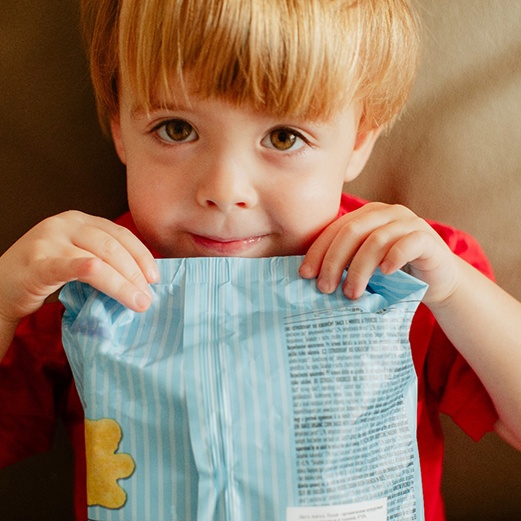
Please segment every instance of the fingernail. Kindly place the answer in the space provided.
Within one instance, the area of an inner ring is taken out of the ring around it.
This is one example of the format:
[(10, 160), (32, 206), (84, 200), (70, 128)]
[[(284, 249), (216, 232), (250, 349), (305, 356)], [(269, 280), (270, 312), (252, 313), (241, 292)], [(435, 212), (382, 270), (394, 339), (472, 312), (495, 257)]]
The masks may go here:
[(156, 282), (158, 281), (160, 277), (159, 272), (156, 266), (153, 267), (148, 270), (148, 281), (151, 282)]
[(331, 287), (330, 283), (326, 279), (320, 278), (317, 281), (317, 288), (323, 293), (327, 293), (325, 294), (331, 293)]
[(343, 288), (343, 293), (345, 297), (349, 300), (356, 300), (356, 299), (351, 288)]
[(356, 300), (358, 299), (360, 295), (358, 295), (358, 288), (352, 283), (348, 281), (346, 281), (343, 288), (343, 292), (345, 297), (350, 300)]
[(313, 276), (313, 274), (311, 266), (308, 264), (303, 264), (300, 266), (299, 273), (303, 278), (312, 278)]
[(150, 296), (143, 292), (139, 292), (141, 293), (137, 293), (134, 300), (137, 308), (141, 310), (147, 310), (150, 305), (152, 300), (152, 296), (150, 294)]

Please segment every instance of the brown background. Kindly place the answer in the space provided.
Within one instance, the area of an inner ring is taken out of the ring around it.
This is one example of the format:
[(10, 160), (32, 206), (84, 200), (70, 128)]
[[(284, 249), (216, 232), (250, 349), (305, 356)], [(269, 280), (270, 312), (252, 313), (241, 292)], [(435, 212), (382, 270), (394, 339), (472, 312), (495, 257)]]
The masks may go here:
[[(420, 9), (424, 24), (425, 49), (422, 68), (406, 113), (388, 136), (381, 138), (363, 177), (345, 189), (372, 199), (404, 203), (424, 217), (437, 219), (469, 231), (480, 241), (493, 264), (500, 284), (521, 300), (521, 2), (514, 0), (495, 2), (488, 0), (421, 0)], [(97, 124), (93, 99), (79, 37), (77, 0), (4, 0), (0, 1), (0, 248), (1, 252), (40, 219), (71, 207), (112, 219), (126, 209), (124, 173), (108, 141), (102, 137)], [(468, 520), (507, 521), (521, 519), (521, 455), (490, 434), (476, 445), (448, 420), (444, 420), (447, 442), (446, 467), (444, 487), (450, 521)], [(53, 451), (0, 471), (0, 519), (13, 520), (72, 520), (72, 475), (70, 450), (60, 427)]]

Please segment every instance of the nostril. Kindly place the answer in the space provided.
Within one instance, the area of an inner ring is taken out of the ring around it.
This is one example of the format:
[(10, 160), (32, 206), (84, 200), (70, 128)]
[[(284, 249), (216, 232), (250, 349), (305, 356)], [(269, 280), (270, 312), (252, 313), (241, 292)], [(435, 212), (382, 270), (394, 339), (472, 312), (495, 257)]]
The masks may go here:
[(241, 208), (246, 208), (249, 206), (247, 202), (241, 201), (238, 202), (222, 201), (210, 199), (206, 199), (204, 202), (205, 206), (209, 208), (213, 208), (230, 209), (234, 207)]

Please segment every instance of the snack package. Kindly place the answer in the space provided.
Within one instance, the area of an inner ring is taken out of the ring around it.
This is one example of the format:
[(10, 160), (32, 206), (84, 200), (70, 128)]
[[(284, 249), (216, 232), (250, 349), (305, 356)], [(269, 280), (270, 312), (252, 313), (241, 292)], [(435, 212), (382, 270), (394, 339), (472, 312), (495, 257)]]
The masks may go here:
[(66, 310), (63, 321), (63, 340), (86, 416), (87, 473), (90, 520), (277, 521), (329, 520), (404, 521), (423, 520), (422, 491), (416, 440), (416, 380), (408, 338), (412, 318), (427, 286), (401, 271), (389, 277), (375, 272), (364, 295), (356, 301), (347, 300), (339, 288), (332, 296), (319, 293), (313, 281), (302, 279), (297, 272), (303, 257), (279, 257), (255, 259), (235, 258), (158, 259), (161, 281), (151, 287), (155, 298), (150, 309), (139, 315), (89, 286), (78, 282), (68, 284), (60, 294)]

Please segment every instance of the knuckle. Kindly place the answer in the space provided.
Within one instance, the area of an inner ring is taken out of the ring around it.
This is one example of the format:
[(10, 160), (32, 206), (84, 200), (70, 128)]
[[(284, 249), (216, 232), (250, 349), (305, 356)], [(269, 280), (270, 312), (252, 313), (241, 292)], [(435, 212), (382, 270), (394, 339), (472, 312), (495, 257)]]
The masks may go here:
[(136, 237), (129, 229), (122, 226), (114, 223), (115, 228), (113, 229), (115, 230), (114, 234), (119, 238), (127, 241), (136, 239)]
[(367, 239), (367, 244), (371, 247), (377, 249), (381, 249), (388, 245), (390, 240), (390, 236), (388, 232), (383, 228), (379, 228), (374, 231)]
[(115, 230), (114, 235), (120, 242), (122, 245), (126, 245), (134, 251), (136, 255), (140, 256), (144, 256), (148, 251), (134, 233), (128, 229), (122, 226), (116, 225), (117, 227)]
[(99, 272), (101, 267), (102, 261), (96, 257), (82, 259), (77, 263), (77, 267), (76, 267), (78, 279), (81, 281), (88, 282), (95, 278)]
[(347, 276), (347, 280), (352, 284), (353, 284), (360, 280), (364, 274), (364, 272), (362, 268), (357, 264), (359, 263), (354, 262), (348, 267)]
[(72, 221), (80, 222), (84, 223), (84, 214), (81, 212), (77, 210), (68, 210), (56, 215), (56, 218), (60, 221), (64, 223), (69, 223)]
[(321, 273), (325, 275), (329, 275), (335, 271), (336, 267), (336, 263), (333, 258), (327, 256), (323, 259), (321, 269)]
[(345, 223), (343, 227), (339, 230), (338, 234), (340, 238), (344, 241), (355, 238), (358, 238), (364, 236), (366, 232), (365, 227), (362, 220), (354, 219), (352, 221)]
[(72, 222), (83, 222), (82, 213), (76, 210), (69, 210), (64, 212), (48, 217), (39, 222), (36, 228), (39, 234), (47, 236), (69, 230)]
[(414, 241), (417, 244), (423, 246), (429, 244), (433, 239), (432, 235), (426, 230), (413, 230), (409, 235), (410, 240)]
[(49, 217), (43, 220), (39, 223), (35, 229), (37, 234), (38, 238), (45, 237), (52, 235), (56, 231), (57, 227), (61, 227), (61, 219), (60, 215), (56, 215), (58, 216)]
[(320, 270), (320, 277), (332, 280), (337, 280), (341, 275), (342, 271), (347, 267), (348, 261), (344, 261), (341, 257), (327, 255), (323, 260)]
[(60, 217), (67, 218), (71, 218), (78, 219), (83, 214), (77, 210), (71, 209), (73, 210), (67, 210), (57, 215)]
[(370, 211), (379, 210), (385, 209), (390, 207), (390, 205), (389, 204), (377, 201), (372, 201), (368, 203), (363, 207)]
[(133, 285), (138, 287), (143, 284), (144, 280), (143, 274), (140, 271), (136, 270), (128, 277), (128, 281)]
[(114, 237), (110, 236), (103, 240), (101, 245), (101, 249), (102, 255), (111, 257), (115, 255), (120, 251), (121, 247), (120, 243)]
[(392, 205), (390, 208), (399, 215), (405, 217), (416, 217), (416, 216), (412, 210), (402, 204), (397, 203), (397, 204)]

